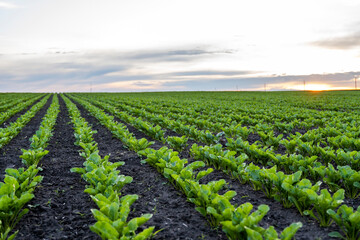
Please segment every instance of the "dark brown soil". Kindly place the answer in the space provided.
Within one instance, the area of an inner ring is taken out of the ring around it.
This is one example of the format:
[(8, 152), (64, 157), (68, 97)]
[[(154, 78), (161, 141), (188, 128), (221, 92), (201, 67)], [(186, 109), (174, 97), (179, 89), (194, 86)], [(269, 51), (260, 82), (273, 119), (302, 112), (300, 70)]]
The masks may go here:
[[(83, 192), (86, 184), (79, 174), (69, 172), (72, 167), (81, 167), (84, 159), (78, 155), (80, 148), (74, 145), (75, 140), (72, 127), (65, 104), (60, 97), (60, 110), (53, 136), (48, 145), (49, 154), (44, 157), (39, 165), (44, 169), (40, 173), (44, 178), (34, 193), (35, 197), (28, 205), (29, 213), (22, 218), (15, 229), (19, 231), (16, 239), (101, 239), (89, 230), (89, 226), (96, 222), (89, 210), (97, 207), (88, 195)], [(153, 239), (226, 239), (225, 234), (220, 230), (212, 229), (208, 224), (205, 218), (196, 211), (194, 205), (186, 201), (186, 197), (178, 191), (160, 174), (153, 168), (147, 164), (142, 164), (137, 154), (129, 150), (92, 116), (85, 110), (77, 104), (83, 116), (98, 132), (94, 137), (102, 156), (110, 154), (110, 161), (124, 161), (125, 165), (119, 168), (122, 174), (133, 177), (133, 182), (125, 186), (123, 190), (123, 195), (132, 194), (138, 194), (139, 198), (132, 206), (133, 210), (130, 217), (137, 217), (145, 213), (152, 213), (153, 217), (144, 227), (155, 226), (156, 231), (160, 230)], [(233, 204), (239, 205), (248, 202), (252, 203), (255, 210), (261, 204), (269, 204), (270, 210), (261, 222), (262, 226), (266, 228), (273, 225), (279, 232), (292, 223), (300, 221), (305, 225), (297, 232), (296, 239), (330, 239), (328, 233), (338, 229), (333, 225), (329, 228), (321, 228), (318, 223), (307, 217), (301, 216), (295, 208), (286, 209), (279, 203), (272, 199), (267, 199), (261, 191), (254, 191), (250, 185), (242, 185), (220, 171), (215, 171), (201, 181), (205, 183), (212, 180), (225, 179), (229, 184), (226, 190), (233, 190), (237, 192), (237, 196), (233, 200)], [(0, 174), (2, 181), (6, 167), (22, 167), (20, 156), (22, 148), (29, 148), (29, 139), (38, 128), (51, 102), (51, 97), (48, 102), (11, 142), (0, 150)], [(138, 138), (144, 137), (150, 140), (144, 133), (127, 124), (129, 130)], [(180, 153), (180, 157), (188, 158), (190, 162), (195, 160), (190, 158), (189, 149), (195, 141), (189, 140), (189, 146), (184, 152)], [(157, 149), (165, 145), (156, 140), (152, 148)], [(355, 206), (360, 200), (347, 200), (348, 204)], [(25, 112), (25, 110), (8, 119), (12, 121)], [(168, 130), (166, 135), (179, 136), (173, 132)], [(252, 141), (259, 140), (257, 136), (250, 136)]]
[[(301, 216), (296, 208), (285, 209), (280, 203), (272, 199), (266, 198), (263, 192), (259, 191), (254, 191), (250, 185), (242, 185), (237, 181), (232, 179), (228, 176), (220, 171), (215, 171), (202, 180), (204, 183), (215, 180), (225, 179), (229, 184), (226, 190), (233, 190), (237, 192), (237, 194), (232, 203), (238, 205), (248, 202), (254, 205), (254, 211), (261, 204), (267, 204), (271, 209), (261, 222), (261, 225), (266, 228), (272, 225), (279, 232), (280, 232), (294, 222), (303, 222), (303, 227), (299, 229), (296, 235), (296, 239), (332, 239), (328, 235), (331, 231), (340, 231), (335, 224), (327, 228), (323, 228), (319, 226), (319, 223), (306, 216)], [(158, 149), (163, 146), (163, 144), (150, 138), (140, 131), (128, 124), (121, 121), (115, 117), (114, 119), (125, 124), (128, 128), (138, 139), (144, 137), (151, 141), (155, 141), (155, 144), (151, 148)], [(194, 161), (189, 156), (189, 152), (188, 152), (190, 145), (186, 151), (181, 153), (179, 157), (188, 158), (189, 162)], [(96, 124), (93, 126), (99, 125), (96, 119), (90, 116), (87, 116), (91, 123)], [(96, 128), (100, 133), (101, 126), (97, 126)], [(82, 112), (87, 111), (78, 105), (78, 107), (82, 109)], [(171, 135), (171, 131), (167, 131), (167, 135)], [(108, 143), (108, 147), (113, 145)], [(123, 173), (126, 168), (124, 168)]]
[[(71, 167), (81, 167), (84, 160), (78, 153), (78, 149), (74, 144), (75, 140), (72, 127), (64, 101), (60, 99), (60, 112), (57, 119), (57, 123), (54, 130), (54, 134), (48, 145), (47, 149), (50, 153), (41, 160), (40, 165), (44, 170), (40, 173), (44, 178), (40, 185), (34, 192), (35, 198), (29, 204), (30, 212), (24, 216), (18, 224), (15, 230), (20, 230), (16, 239), (100, 239), (96, 234), (90, 231), (89, 226), (96, 222), (89, 209), (97, 207), (88, 195), (83, 192), (86, 184), (81, 178), (79, 174), (70, 172)], [(39, 123), (30, 123), (30, 127), (37, 130)]]
[[(98, 133), (94, 135), (95, 141), (98, 142), (100, 153), (107, 153), (111, 154), (110, 161), (124, 161), (125, 165), (120, 168), (121, 174), (133, 177), (133, 182), (126, 185), (123, 189), (123, 195), (132, 194), (138, 194), (139, 198), (133, 205), (134, 209), (132, 213), (133, 218), (145, 213), (152, 213), (153, 217), (146, 223), (146, 226), (155, 226), (156, 230), (162, 230), (155, 235), (154, 239), (227, 239), (221, 230), (218, 231), (211, 228), (204, 217), (203, 217), (195, 210), (195, 206), (187, 201), (185, 196), (179, 192), (159, 173), (153, 168), (147, 164), (141, 164), (141, 160), (135, 152), (129, 151), (125, 148), (121, 141), (113, 137), (111, 133), (104, 127), (81, 106), (76, 104), (81, 111), (82, 116), (89, 122)], [(129, 131), (136, 131), (136, 137), (146, 137), (146, 135), (133, 128)], [(153, 147), (157, 149), (164, 145), (158, 142)]]
[(12, 116), (3, 123), (0, 126), (2, 128), (3, 128), (7, 127), (9, 123), (16, 121), (17, 118), (28, 111), (32, 106), (36, 104), (44, 98), (45, 96), (37, 100), (29, 106), (17, 113)]
[[(0, 173), (1, 181), (3, 180), (6, 168), (17, 168), (24, 167), (19, 157), (22, 153), (21, 149), (27, 149), (30, 147), (30, 143), (29, 138), (35, 134), (38, 129), (43, 118), (45, 114), (52, 101), (52, 97), (50, 97), (45, 105), (36, 114), (30, 121), (29, 123), (24, 126), (20, 133), (11, 140), (7, 145), (3, 146), (0, 150)], [(27, 111), (23, 110), (8, 120), (16, 121), (16, 116), (19, 117)], [(28, 111), (31, 107), (27, 108)]]

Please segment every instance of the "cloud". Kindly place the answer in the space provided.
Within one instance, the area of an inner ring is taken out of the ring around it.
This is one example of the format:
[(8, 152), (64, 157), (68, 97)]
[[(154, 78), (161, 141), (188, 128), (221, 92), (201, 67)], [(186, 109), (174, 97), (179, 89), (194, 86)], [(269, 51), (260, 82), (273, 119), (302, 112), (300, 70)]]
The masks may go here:
[[(206, 49), (184, 48), (163, 50), (121, 52), (114, 51), (78, 52), (64, 51), (68, 54), (54, 54), (50, 52), (46, 54), (22, 55), (16, 54), (12, 56), (3, 55), (0, 64), (0, 85), (2, 91), (89, 91), (91, 86), (94, 91), (156, 91), (183, 90), (187, 91), (198, 90), (262, 90), (266, 82), (271, 90), (288, 90), (304, 81), (308, 83), (326, 83), (333, 86), (338, 86), (351, 88), (353, 84), (353, 76), (360, 72), (332, 73), (304, 75), (266, 75), (266, 72), (245, 69), (241, 70), (235, 69), (207, 68), (201, 67), (202, 58), (220, 54), (229, 54), (222, 51), (214, 51)], [(170, 63), (167, 59), (177, 59)], [(181, 71), (185, 69), (191, 69), (191, 71)]]
[(347, 72), (345, 73), (330, 73), (322, 74), (300, 75), (276, 76), (243, 77), (233, 77), (212, 79), (205, 77), (201, 79), (192, 80), (170, 81), (163, 81), (163, 87), (173, 87), (180, 86), (188, 90), (203, 90), (207, 91), (218, 90), (263, 90), (265, 82), (267, 85), (269, 90), (291, 90), (302, 89), (303, 83), (305, 80), (306, 85), (310, 86), (314, 84), (323, 84), (335, 88), (353, 88), (353, 76), (360, 74), (360, 72)]
[(0, 10), (1, 8), (8, 9), (13, 9), (18, 8), (18, 6), (14, 4), (0, 1)]
[(332, 49), (345, 50), (360, 47), (360, 31), (354, 33), (343, 36), (325, 39), (317, 41), (310, 43), (311, 45), (324, 48)]
[(138, 51), (123, 53), (118, 57), (136, 60), (151, 61), (162, 61), (166, 62), (171, 61), (191, 61), (199, 59), (205, 57), (221, 54), (231, 54), (233, 50), (213, 50), (201, 49), (199, 46), (194, 48), (187, 49), (171, 50), (172, 49), (166, 50)]
[(194, 71), (180, 72), (176, 72), (172, 73), (173, 75), (180, 76), (228, 76), (243, 75), (247, 75), (260, 73), (260, 71), (224, 71), (206, 70), (203, 70), (199, 71)]

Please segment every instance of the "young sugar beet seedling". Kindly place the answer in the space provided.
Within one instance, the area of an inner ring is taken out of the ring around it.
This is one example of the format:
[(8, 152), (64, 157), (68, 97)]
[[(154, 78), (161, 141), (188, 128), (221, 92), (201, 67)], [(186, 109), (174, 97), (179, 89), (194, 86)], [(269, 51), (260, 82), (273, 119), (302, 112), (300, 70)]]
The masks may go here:
[[(308, 194), (308, 198), (312, 201), (313, 205), (313, 208), (309, 210), (304, 211), (304, 215), (309, 215), (314, 218), (320, 222), (320, 226), (325, 226), (325, 227), (330, 225), (332, 221), (331, 217), (327, 213), (328, 209), (333, 210), (340, 206), (343, 201), (344, 197), (344, 190), (342, 189), (339, 190), (333, 194), (333, 196), (329, 193), (327, 189), (322, 189), (319, 196), (314, 190), (310, 189), (306, 189), (306, 193)], [(316, 212), (313, 211), (315, 210)]]
[(46, 150), (44, 150), (41, 148), (37, 148), (35, 149), (27, 149), (29, 150), (22, 149), (20, 150), (24, 153), (19, 157), (22, 158), (22, 163), (28, 167), (34, 164), (37, 165), (42, 158), (47, 154), (50, 152)]
[(166, 138), (166, 142), (168, 143), (170, 147), (175, 149), (176, 150), (180, 152), (184, 150), (185, 150), (188, 145), (187, 143), (188, 139), (186, 136), (178, 137), (174, 136), (170, 136)]
[(40, 170), (41, 171), (43, 170), (35, 165), (31, 165), (28, 169), (23, 168), (15, 169), (10, 168), (6, 169), (6, 173), (4, 181), (6, 183), (13, 182), (12, 178), (13, 179), (18, 183), (14, 183), (15, 185), (19, 184), (19, 187), (17, 192), (16, 193), (18, 197), (21, 192), (25, 192), (27, 191), (32, 192), (37, 184), (41, 182), (43, 178), (42, 176), (36, 176)]
[(189, 197), (192, 194), (193, 188), (194, 183), (199, 181), (202, 178), (206, 176), (212, 172), (213, 170), (212, 168), (208, 168), (207, 170), (198, 171), (195, 175), (194, 170), (205, 166), (205, 163), (198, 161), (192, 163), (187, 165), (187, 166), (177, 170), (177, 171), (173, 169), (167, 168), (164, 169), (164, 175), (165, 177), (170, 176), (169, 179), (173, 184), (176, 187), (182, 191), (183, 193)]
[[(188, 200), (196, 205), (196, 210), (209, 220), (210, 225), (214, 227), (218, 226), (221, 221), (226, 220), (225, 216), (219, 210), (218, 212), (214, 203), (221, 195), (217, 193), (228, 183), (223, 179), (217, 181), (212, 181), (206, 184), (201, 184), (196, 181), (190, 181), (189, 187), (187, 194)], [(225, 204), (225, 208), (233, 207), (232, 206), (229, 201), (229, 200), (236, 196), (236, 191), (228, 191), (221, 196), (227, 201), (223, 201)]]
[[(120, 162), (112, 163), (108, 160), (110, 156), (101, 157), (97, 148), (97, 144), (93, 140), (91, 128), (86, 128), (86, 131), (83, 131), (84, 134), (75, 135), (78, 143), (84, 150), (80, 153), (86, 160), (83, 168), (72, 168), (70, 171), (80, 173), (83, 178), (90, 184), (85, 191), (89, 194), (98, 206), (100, 210), (92, 209), (93, 214), (97, 222), (89, 228), (103, 238), (101, 239), (142, 240), (150, 238), (153, 234), (154, 227), (150, 227), (137, 234), (136, 232), (137, 228), (149, 220), (153, 216), (150, 214), (145, 214), (140, 217), (127, 221), (128, 215), (130, 211), (130, 205), (139, 197), (136, 195), (128, 195), (120, 198), (120, 192), (125, 184), (132, 182), (132, 178), (128, 176), (119, 175), (120, 170), (115, 170), (125, 162)], [(75, 128), (81, 128), (85, 119), (75, 119), (76, 116), (80, 118), (79, 114), (72, 114)], [(66, 97), (64, 99), (69, 109), (73, 109), (69, 112), (77, 113), (78, 109)]]
[(85, 192), (91, 195), (95, 195), (99, 193), (109, 196), (114, 192), (120, 193), (121, 190), (125, 184), (132, 182), (132, 177), (129, 176), (119, 175), (120, 170), (115, 170), (119, 167), (125, 164), (124, 162), (118, 162), (112, 163), (108, 160), (109, 156), (106, 156), (102, 159), (97, 150), (95, 152), (91, 154), (83, 164), (85, 168), (72, 168), (70, 172), (75, 172), (80, 173), (85, 181), (90, 184), (86, 189)]
[(293, 203), (302, 215), (304, 211), (310, 209), (312, 202), (312, 201), (308, 196), (307, 189), (311, 189), (315, 192), (319, 192), (321, 183), (320, 181), (313, 185), (312, 184), (310, 180), (306, 179), (302, 179), (302, 180), (292, 185), (285, 182), (283, 183), (282, 187), (287, 191), (288, 191), (289, 195), (288, 197), (289, 201)]
[(335, 211), (331, 209), (327, 210), (327, 214), (329, 214), (332, 219), (336, 222), (339, 227), (340, 225), (341, 231), (343, 232), (343, 236), (338, 232), (331, 232), (328, 236), (339, 238), (350, 240), (356, 240), (360, 239), (360, 205), (355, 212), (354, 210), (353, 212), (353, 208), (346, 205), (343, 205), (339, 207), (339, 208), (336, 213)]
[(298, 229), (302, 227), (302, 223), (300, 222), (291, 224), (289, 227), (285, 228), (279, 236), (273, 226), (272, 226), (267, 229), (263, 228), (257, 225), (267, 213), (271, 209), (266, 205), (260, 205), (257, 210), (251, 213), (253, 205), (249, 203), (245, 203), (228, 213), (231, 217), (231, 220), (221, 222), (222, 227), (227, 236), (231, 240), (239, 240), (243, 239), (260, 240), (280, 240), (288, 240), (292, 239), (298, 230)]
[(1, 240), (6, 239), (12, 239), (16, 236), (17, 232), (9, 236), (9, 232), (11, 231), (21, 218), (24, 215), (30, 210), (26, 208), (23, 208), (27, 202), (29, 202), (35, 196), (32, 194), (33, 188), (29, 188), (28, 184), (29, 185), (33, 186), (32, 182), (29, 183), (29, 180), (25, 180), (21, 185), (15, 177), (5, 175), (4, 183), (0, 181), (0, 215), (1, 217), (0, 222), (0, 226)]
[(118, 194), (114, 193), (108, 197), (108, 198), (101, 194), (97, 194), (96, 196), (91, 196), (92, 198), (99, 208), (99, 210), (95, 209), (91, 210), (94, 216), (97, 221), (94, 225), (90, 226), (91, 230), (101, 236), (102, 239), (138, 240), (144, 240), (150, 238), (153, 234), (154, 227), (147, 228), (140, 233), (136, 233), (136, 230), (142, 225), (148, 221), (152, 216), (152, 214), (145, 214), (139, 217), (134, 218), (129, 221), (127, 220), (130, 212), (130, 206), (138, 199), (138, 195), (127, 195), (121, 198), (119, 198)]
[(237, 171), (238, 166), (244, 163), (247, 158), (247, 155), (243, 153), (239, 156), (235, 158), (236, 152), (234, 151), (226, 150), (224, 151), (221, 144), (218, 144), (210, 146), (198, 146), (197, 144), (193, 144), (190, 150), (190, 154), (196, 159), (201, 160), (209, 165), (213, 165), (216, 169), (221, 170), (229, 174), (234, 178), (236, 177), (232, 174)]
[[(188, 160), (184, 159), (184, 162), (177, 157), (177, 153), (165, 147), (159, 150), (147, 149), (141, 152), (140, 154), (148, 157), (145, 161), (158, 168), (160, 172), (167, 176), (171, 175), (171, 177), (176, 182), (176, 186), (182, 190), (187, 197), (189, 201), (196, 205), (196, 210), (208, 219), (210, 224), (215, 227), (226, 221), (233, 222), (239, 220), (237, 215), (232, 214), (235, 210), (230, 201), (237, 193), (233, 191), (228, 191), (222, 195), (217, 194), (226, 184), (225, 180), (212, 181), (206, 184), (200, 184), (198, 180), (210, 173), (213, 169), (201, 171), (196, 175), (193, 170), (206, 165), (201, 160), (185, 166)], [(244, 239), (250, 236), (244, 227), (240, 228), (236, 226), (231, 226), (226, 222), (223, 231), (228, 227), (235, 237), (232, 239)], [(249, 220), (254, 218), (254, 214), (247, 218), (242, 219), (242, 225), (252, 229), (256, 229), (262, 234), (266, 230), (260, 230), (263, 228), (258, 228), (257, 224), (262, 218), (260, 216), (257, 222), (249, 223)], [(293, 225), (282, 233), (281, 239), (290, 239), (296, 232), (301, 225), (301, 222), (296, 225)], [(272, 227), (267, 230), (268, 239), (277, 239), (278, 234), (276, 232)], [(178, 168), (176, 162), (181, 162), (181, 168)], [(173, 160), (174, 160), (174, 164), (169, 164)], [(245, 238), (241, 238), (241, 236), (245, 236)]]
[[(171, 173), (171, 171), (179, 172), (180, 168), (178, 168), (177, 163), (180, 162), (180, 165), (185, 165), (187, 161), (186, 159), (182, 160), (177, 157), (177, 153), (174, 155), (172, 155), (172, 150), (162, 149), (160, 150), (161, 154), (158, 155), (156, 150), (147, 149), (143, 151), (137, 153), (140, 155), (148, 156), (146, 155), (152, 156), (147, 159), (148, 162), (160, 169), (163, 174), (168, 171)], [(199, 175), (194, 175), (191, 168), (184, 172), (183, 171), (184, 175), (178, 178), (182, 180), (185, 179), (185, 182), (188, 182), (190, 187), (192, 182), (196, 186), (198, 182), (194, 179), (197, 179)], [(186, 188), (186, 191), (190, 191), (188, 198), (192, 196), (196, 199), (196, 191), (192, 191), (191, 188)], [(205, 190), (202, 199), (205, 200), (213, 194), (209, 191), (207, 195)], [(210, 208), (205, 210), (209, 210), (209, 214), (213, 212)], [(213, 206), (216, 207), (215, 202), (213, 205), (209, 205), (209, 207)], [(194, 131), (197, 135), (200, 131)], [(177, 174), (171, 174), (172, 177)], [(230, 193), (228, 197), (232, 197)], [(209, 202), (207, 201), (199, 201), (202, 202)], [(204, 131), (200, 134), (205, 133)], [(214, 194), (215, 198), (217, 196)], [(217, 211), (218, 213), (217, 209), (213, 208)], [(170, 164), (174, 163), (175, 165)]]

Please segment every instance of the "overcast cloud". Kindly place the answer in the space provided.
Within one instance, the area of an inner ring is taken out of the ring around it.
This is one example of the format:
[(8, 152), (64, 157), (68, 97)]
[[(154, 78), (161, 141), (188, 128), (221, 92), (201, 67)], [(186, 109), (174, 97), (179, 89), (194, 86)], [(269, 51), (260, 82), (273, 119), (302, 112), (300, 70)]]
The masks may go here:
[(352, 88), (354, 76), (360, 72), (360, 16), (358, 12), (360, 2), (351, 0), (297, 0), (293, 1), (283, 0), (271, 1), (263, 0), (247, 1), (229, 0), (225, 1), (215, 0), (174, 0), (170, 1), (156, 0), (149, 1), (143, 0), (96, 0), (92, 1), (82, 0), (34, 0), (30, 1), (12, 0), (0, 1), (0, 92), (9, 91), (158, 91), (185, 90), (263, 90), (265, 86), (269, 90), (303, 90), (304, 80), (308, 89), (333, 89)]
[[(188, 50), (147, 51), (143, 54), (128, 52), (117, 52), (101, 51), (85, 53), (72, 52), (66, 54), (38, 55), (18, 55), (12, 58), (12, 61), (0, 61), (0, 86), (3, 91), (47, 91), (55, 92), (60, 91), (155, 91), (184, 90), (188, 91), (199, 90), (262, 90), (267, 83), (267, 90), (288, 90), (295, 89), (300, 90), (305, 80), (307, 85), (316, 84), (327, 84), (336, 89), (353, 87), (353, 77), (360, 72), (331, 73), (302, 75), (276, 75), (261, 71), (246, 70), (246, 69), (234, 71), (205, 69), (193, 71), (186, 70), (195, 63), (202, 61), (203, 55), (209, 54), (213, 55), (230, 54), (222, 52), (211, 52), (204, 50)], [(166, 69), (161, 66), (169, 64), (169, 58), (173, 68)]]
[(360, 46), (360, 30), (357, 32), (353, 33), (343, 36), (330, 38), (317, 41), (311, 43), (315, 46), (332, 49), (345, 50), (355, 48), (359, 48)]

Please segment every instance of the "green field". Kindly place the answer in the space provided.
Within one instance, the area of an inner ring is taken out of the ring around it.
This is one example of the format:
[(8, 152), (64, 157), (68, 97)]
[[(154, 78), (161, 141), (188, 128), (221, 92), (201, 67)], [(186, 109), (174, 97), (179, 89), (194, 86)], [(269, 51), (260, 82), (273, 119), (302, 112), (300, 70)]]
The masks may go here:
[[(0, 94), (0, 127), (1, 173), (0, 195), (1, 239), (11, 239), (10, 235), (20, 239), (42, 237), (53, 239), (67, 238), (90, 239), (287, 239), (328, 239), (335, 237), (360, 240), (360, 91), (300, 92), (165, 92), (129, 93)], [(86, 216), (78, 225), (74, 219), (67, 221), (56, 220), (56, 227), (39, 226), (37, 234), (29, 223), (40, 216), (51, 219), (62, 215), (48, 203), (53, 199), (62, 200), (71, 204), (71, 209), (85, 208)], [(44, 181), (61, 182), (61, 174), (66, 174), (77, 184), (84, 202), (67, 200), (76, 195), (75, 187), (65, 181), (54, 190), (48, 190)], [(172, 207), (170, 192), (178, 196), (182, 207)], [(46, 175), (55, 164), (59, 173), (58, 180), (51, 180), (51, 174)], [(56, 163), (54, 159), (66, 157), (68, 161)], [(35, 207), (46, 203), (47, 209), (43, 210)], [(69, 228), (73, 223), (79, 234)], [(175, 215), (180, 216), (181, 212), (185, 216), (168, 220)]]

